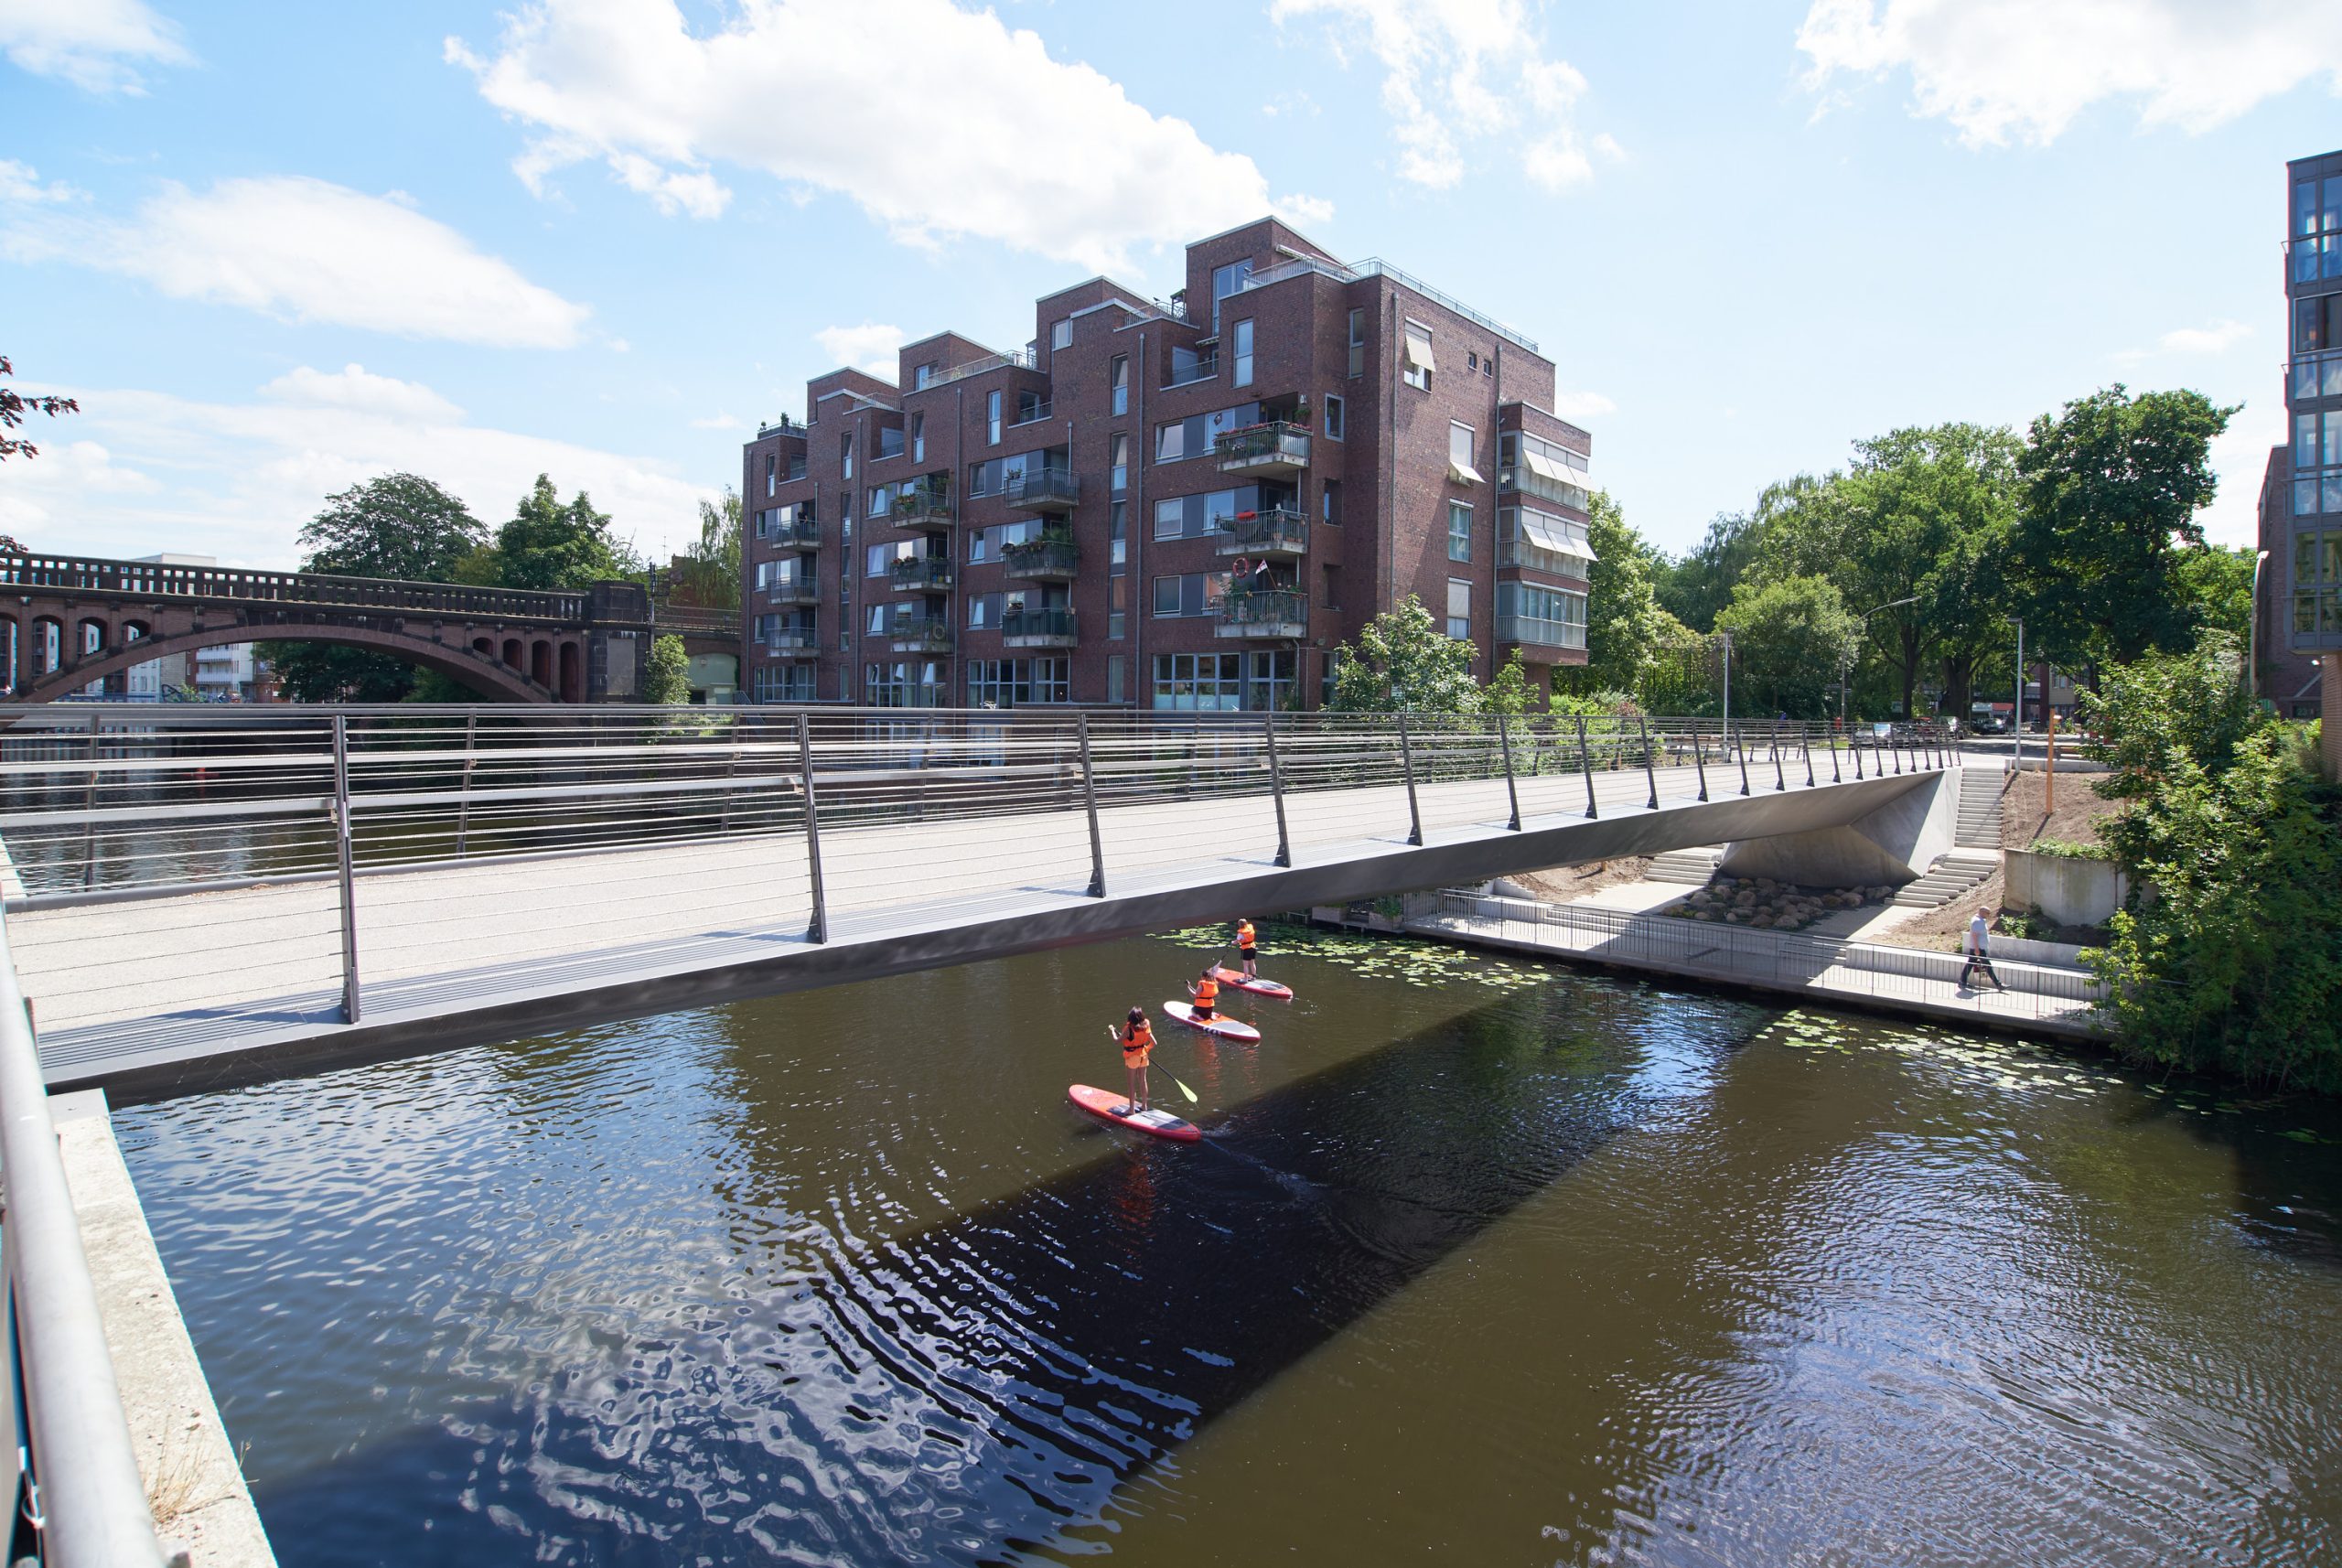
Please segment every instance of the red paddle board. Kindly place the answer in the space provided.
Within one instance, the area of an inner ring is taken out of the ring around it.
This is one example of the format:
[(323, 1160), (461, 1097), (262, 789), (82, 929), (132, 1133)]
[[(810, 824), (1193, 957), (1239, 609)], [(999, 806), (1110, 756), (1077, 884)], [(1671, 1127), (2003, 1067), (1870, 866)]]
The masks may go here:
[(1127, 1096), (1088, 1085), (1075, 1084), (1069, 1088), (1069, 1098), (1074, 1105), (1111, 1123), (1170, 1140), (1189, 1142), (1198, 1141), (1201, 1135), (1200, 1128), (1166, 1111), (1155, 1109), (1124, 1114), (1128, 1102)]
[(1214, 977), (1222, 985), (1277, 999), (1291, 1000), (1294, 995), (1292, 989), (1282, 983), (1262, 979), (1246, 977), (1241, 971), (1221, 967), (1215, 970)]
[(1167, 1000), (1162, 1006), (1166, 1015), (1194, 1029), (1241, 1043), (1257, 1044), (1261, 1038), (1260, 1031), (1250, 1025), (1219, 1015), (1208, 1021), (1197, 1019), (1190, 1003)]

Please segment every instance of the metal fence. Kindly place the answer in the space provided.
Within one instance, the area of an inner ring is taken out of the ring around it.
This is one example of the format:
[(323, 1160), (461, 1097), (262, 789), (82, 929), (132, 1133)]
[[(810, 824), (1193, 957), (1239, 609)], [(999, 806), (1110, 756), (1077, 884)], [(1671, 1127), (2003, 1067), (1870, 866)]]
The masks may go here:
[(5, 1218), (0, 1250), (5, 1256), (6, 1403), (15, 1437), (16, 1468), (8, 1562), (41, 1562), (65, 1568), (159, 1568), (165, 1560), (147, 1506), (70, 1195), (24, 1001), (4, 937), (0, 937), (0, 1167), (5, 1178)]
[[(0, 829), (8, 909), (35, 912), (43, 987), (65, 984), (77, 963), (107, 984), (99, 945), (111, 905), (163, 895), (258, 887), (312, 890), (274, 905), (286, 922), (231, 958), (255, 972), (216, 975), (221, 1002), (250, 993), (263, 972), (338, 972), (345, 1017), (360, 1015), (360, 948), (372, 972), (421, 962), (435, 912), (503, 899), (514, 924), (556, 922), (575, 951), (642, 935), (639, 908), (686, 874), (693, 904), (771, 926), (798, 916), (818, 941), (839, 912), (1019, 889), (1053, 877), (1102, 896), (1108, 881), (1247, 844), (1289, 866), (1299, 846), (1402, 832), (1412, 843), (1469, 824), (1519, 827), (1525, 817), (1589, 816), (1939, 768), (1951, 759), (1935, 733), (1835, 737), (1819, 726), (1703, 720), (1072, 710), (423, 708), (368, 709), (0, 710)], [(395, 875), (454, 862), (497, 863), (601, 854), (587, 898), (579, 877), (439, 879)], [(145, 931), (158, 966), (224, 916), (217, 903), (188, 899)], [(695, 859), (619, 852), (723, 841), (740, 850)], [(934, 836), (886, 829), (963, 823), (940, 867)], [(822, 835), (847, 836), (824, 875)]]
[(1885, 1002), (1963, 1006), (1983, 1017), (2089, 1025), (2091, 1010), (2108, 999), (2107, 987), (2089, 972), (1998, 959), (1991, 966), (2006, 989), (1958, 993), (1965, 960), (1959, 954), (1797, 933), (1784, 933), (1587, 905), (1551, 904), (1451, 890), (1436, 895), (1434, 919), (1442, 925), (1666, 972), (1785, 987), (1817, 985), (1832, 994)]

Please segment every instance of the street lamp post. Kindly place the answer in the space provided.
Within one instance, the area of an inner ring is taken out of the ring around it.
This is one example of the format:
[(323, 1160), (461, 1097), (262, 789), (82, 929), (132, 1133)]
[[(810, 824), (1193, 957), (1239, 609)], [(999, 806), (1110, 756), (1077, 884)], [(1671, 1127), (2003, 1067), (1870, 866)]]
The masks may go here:
[(2267, 549), (2261, 549), (2256, 553), (2251, 582), (2251, 599), (2249, 632), (2247, 674), (2248, 694), (2254, 706), (2258, 705), (2258, 679), (2257, 639), (2259, 621), (2260, 590), (2262, 569), (2271, 553)]
[[(1840, 703), (1840, 720), (1842, 727), (1847, 709), (1847, 680), (1851, 660), (1851, 655), (1842, 657)], [(1917, 602), (1916, 596), (1883, 604), (1864, 612), (1858, 619), (1865, 628), (1868, 618), (1885, 609), (1913, 605)], [(1915, 716), (1907, 714), (1906, 719)]]
[(2016, 628), (2016, 646), (2015, 694), (2013, 714), (2014, 771), (2022, 772), (2023, 700), (2025, 682), (2024, 639), (2022, 617), (2012, 618)]
[(1728, 758), (1732, 748), (1732, 739), (1730, 728), (1730, 681), (1732, 645), (1732, 634), (1728, 631), (1717, 633), (1723, 643), (1723, 715), (1722, 719), (1723, 743)]

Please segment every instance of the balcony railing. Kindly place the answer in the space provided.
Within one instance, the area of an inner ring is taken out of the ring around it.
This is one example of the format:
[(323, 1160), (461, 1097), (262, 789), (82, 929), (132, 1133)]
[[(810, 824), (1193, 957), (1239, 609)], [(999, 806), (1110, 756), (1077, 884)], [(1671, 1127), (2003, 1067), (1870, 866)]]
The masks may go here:
[(1071, 580), (1077, 574), (1080, 553), (1079, 546), (1071, 537), (1047, 536), (1004, 546), (1000, 555), (1009, 575), (1028, 580)]
[(1531, 570), (1581, 580), (1588, 578), (1587, 558), (1565, 553), (1542, 549), (1522, 538), (1499, 542), (1497, 564), (1500, 568)]
[(1295, 509), (1279, 507), (1262, 510), (1251, 516), (1239, 516), (1229, 524), (1226, 532), (1216, 535), (1215, 553), (1219, 555), (1265, 555), (1273, 557), (1299, 556), (1306, 552), (1308, 526), (1305, 515)]
[(1069, 608), (1046, 608), (1008, 611), (1002, 618), (1003, 645), (1007, 648), (1071, 648), (1077, 641), (1075, 612)]
[(2297, 399), (2342, 396), (2342, 349), (2326, 351), (2301, 354), (2287, 362), (2288, 382), (2291, 397)]
[(1175, 366), (1163, 390), (1170, 390), (1193, 384), (1216, 377), (1219, 371), (1219, 359), (1216, 352), (1199, 357), (1193, 364), (1183, 371)]
[(779, 435), (802, 435), (806, 434), (804, 427), (795, 422), (790, 416), (784, 415), (779, 421), (758, 425), (757, 439), (761, 440)]
[(1312, 257), (1301, 257), (1251, 274), (1238, 292), (1263, 287), (1288, 278), (1314, 273), (1348, 284), (1373, 276), (1383, 276), (1533, 352), (1539, 352), (1536, 340), (1469, 306), (1375, 257), (1347, 265)]
[(818, 584), (812, 578), (789, 578), (770, 582), (765, 586), (764, 593), (768, 602), (778, 605), (810, 606), (820, 603)]
[(953, 627), (947, 618), (930, 617), (897, 618), (889, 626), (887, 635), (894, 651), (914, 653), (949, 653), (953, 646)]
[(1281, 420), (1220, 433), (1214, 445), (1213, 453), (1222, 472), (1247, 475), (1295, 475), (1307, 467), (1310, 454), (1310, 432), (1308, 426)]
[(1585, 645), (1585, 625), (1582, 622), (1569, 622), (1515, 616), (1500, 616), (1497, 623), (1497, 640), (1500, 643), (1517, 643), (1532, 646), (1583, 650)]
[(1034, 404), (1020, 406), (1015, 413), (1008, 424), (1012, 427), (1040, 422), (1052, 417), (1053, 403), (1045, 400)]
[(1297, 639), (1307, 635), (1307, 610), (1305, 594), (1296, 589), (1269, 589), (1252, 591), (1231, 590), (1220, 602), (1216, 615), (1215, 636), (1224, 638)]
[(936, 371), (927, 381), (926, 391), (959, 381), (1003, 368), (1037, 369), (1037, 354), (1029, 349), (990, 356)]
[(896, 590), (939, 591), (950, 588), (953, 583), (953, 560), (947, 555), (901, 557), (891, 563), (890, 575)]
[(1078, 476), (1068, 468), (1047, 467), (1025, 470), (1005, 478), (999, 494), (1010, 504), (1028, 510), (1047, 511), (1069, 510), (1076, 504), (1079, 495)]
[(785, 548), (810, 549), (818, 548), (822, 541), (820, 525), (817, 520), (805, 519), (758, 529), (757, 536), (760, 542), (770, 543)]
[(768, 655), (783, 657), (810, 657), (819, 651), (820, 642), (818, 628), (788, 628), (767, 633), (757, 645)]
[(948, 529), (952, 522), (952, 505), (949, 488), (941, 485), (919, 485), (907, 490), (892, 490), (886, 492), (885, 505), (876, 520), (894, 526), (925, 529), (936, 528)]

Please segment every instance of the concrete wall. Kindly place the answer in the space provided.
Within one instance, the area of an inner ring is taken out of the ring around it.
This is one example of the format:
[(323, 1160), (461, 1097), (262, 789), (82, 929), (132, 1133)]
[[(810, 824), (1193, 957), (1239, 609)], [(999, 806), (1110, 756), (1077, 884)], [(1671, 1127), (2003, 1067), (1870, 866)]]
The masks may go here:
[(2100, 926), (2122, 905), (2128, 886), (2126, 875), (2111, 862), (2046, 854), (2035, 852), (2010, 851), (2005, 854), (2006, 901), (2011, 908), (2036, 912), (2064, 926)]
[(1950, 769), (1847, 825), (1726, 843), (1718, 869), (1727, 875), (1766, 877), (1806, 886), (1903, 886), (1923, 875), (1938, 856), (1953, 847), (1961, 769)]

